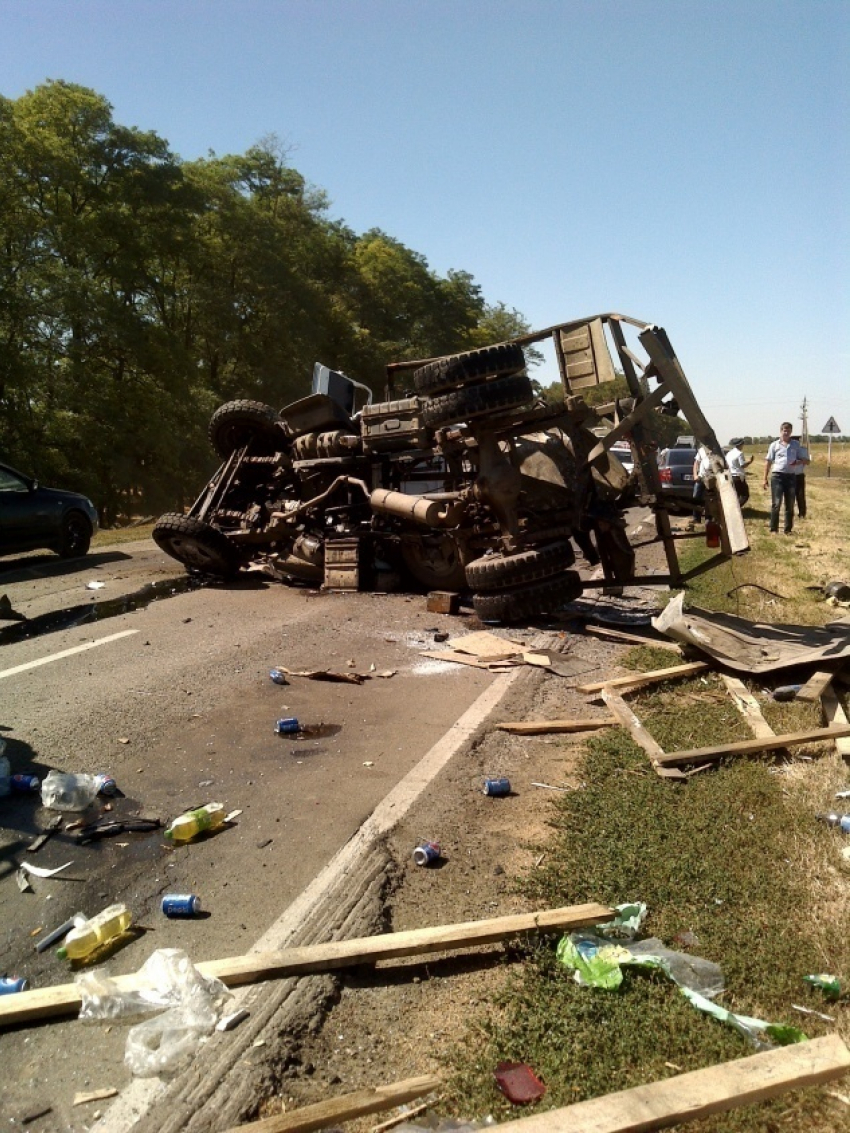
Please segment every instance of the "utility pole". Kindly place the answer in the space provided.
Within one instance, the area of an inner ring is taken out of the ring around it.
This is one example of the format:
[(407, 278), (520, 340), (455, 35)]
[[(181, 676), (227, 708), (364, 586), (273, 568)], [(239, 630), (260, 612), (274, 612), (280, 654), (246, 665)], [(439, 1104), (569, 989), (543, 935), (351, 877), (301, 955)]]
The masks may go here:
[(801, 419), (802, 423), (801, 438), (801, 444), (808, 450), (809, 444), (808, 424), (807, 415), (807, 398), (804, 396), (801, 408)]

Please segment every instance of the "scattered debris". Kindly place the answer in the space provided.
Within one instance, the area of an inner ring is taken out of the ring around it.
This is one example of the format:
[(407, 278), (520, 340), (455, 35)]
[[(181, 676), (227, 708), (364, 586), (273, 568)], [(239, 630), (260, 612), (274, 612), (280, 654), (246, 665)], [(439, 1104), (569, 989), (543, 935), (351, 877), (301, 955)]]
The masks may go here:
[[(320, 681), (356, 684), (358, 685), (371, 678), (367, 674), (334, 672), (330, 670), (293, 671), (281, 666), (281, 672), (288, 676)], [(351, 661), (347, 663), (353, 666), (356, 662)]]
[(577, 691), (586, 694), (600, 691), (606, 689), (622, 688), (635, 690), (642, 687), (668, 680), (684, 678), (708, 671), (710, 667), (706, 662), (692, 662), (667, 668), (640, 673), (636, 672), (630, 675), (577, 686)]
[(824, 627), (755, 623), (731, 614), (713, 613), (694, 607), (685, 612), (683, 608), (684, 593), (679, 593), (652, 623), (658, 631), (675, 640), (698, 649), (723, 665), (742, 672), (760, 674), (808, 664), (815, 665), (825, 661), (836, 663), (850, 657), (850, 622), (836, 621)]
[(456, 592), (442, 591), (432, 591), (428, 593), (426, 601), (426, 608), (428, 612), (449, 615), (457, 615), (459, 608), (459, 601), (460, 595)]
[(73, 864), (72, 860), (63, 865), (52, 869), (42, 867), (34, 866), (25, 861), (20, 864), (20, 870), (28, 874), (42, 878), (48, 878), (56, 876)]
[(619, 721), (614, 718), (590, 718), (543, 721), (505, 722), (496, 725), (496, 729), (519, 735), (530, 735), (564, 733), (568, 733), (593, 730), (617, 725)]
[(83, 912), (78, 912), (49, 933), (37, 942), (35, 946), (36, 952), (41, 953), (45, 951), (53, 944), (64, 938), (78, 922), (88, 920)]
[(90, 591), (97, 590), (104, 588), (106, 584), (101, 581), (91, 581), (86, 584), (85, 588)]
[(118, 1096), (119, 1091), (115, 1088), (110, 1087), (87, 1092), (79, 1092), (74, 1095), (72, 1105), (77, 1106)]
[(543, 1097), (546, 1092), (546, 1087), (526, 1063), (500, 1062), (494, 1072), (494, 1078), (497, 1086), (507, 1099), (517, 1105), (529, 1104)]
[(250, 1016), (250, 1012), (246, 1008), (241, 1008), (236, 1011), (223, 1016), (216, 1025), (216, 1030), (223, 1032), (233, 1030), (246, 1019)]
[(54, 815), (50, 820), (47, 828), (26, 847), (28, 853), (37, 853), (47, 840), (54, 835), (62, 824), (62, 815)]
[(111, 837), (127, 832), (149, 833), (160, 828), (162, 824), (159, 818), (128, 817), (122, 818), (116, 818), (108, 817), (86, 825), (75, 833), (74, 839), (76, 843), (82, 845), (92, 841), (98, 841), (104, 838)]

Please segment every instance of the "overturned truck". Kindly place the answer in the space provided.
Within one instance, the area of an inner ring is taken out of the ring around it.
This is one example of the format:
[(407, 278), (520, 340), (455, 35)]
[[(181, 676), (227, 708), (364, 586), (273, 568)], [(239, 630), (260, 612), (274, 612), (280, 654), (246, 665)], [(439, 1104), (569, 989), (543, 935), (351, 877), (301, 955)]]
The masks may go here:
[[(286, 581), (334, 589), (397, 589), (406, 585), (471, 593), (475, 610), (484, 621), (509, 622), (554, 612), (578, 597), (587, 586), (636, 583), (634, 550), (627, 537), (624, 510), (636, 497), (654, 510), (658, 538), (664, 545), (670, 574), (646, 582), (681, 581), (673, 533), (660, 488), (650, 422), (652, 413), (682, 415), (711, 456), (708, 507), (720, 525), (721, 556), (748, 550), (739, 502), (715, 434), (701, 412), (663, 329), (611, 312), (562, 324), (512, 341), (444, 357), (388, 365), (386, 400), (373, 404), (371, 390), (317, 362), (310, 394), (281, 410), (250, 400), (228, 402), (215, 412), (209, 426), (210, 441), (223, 462), (187, 514), (167, 513), (155, 525), (153, 535), (158, 545), (192, 571), (227, 577), (252, 564)], [(553, 405), (535, 397), (526, 368), (525, 349), (551, 338), (564, 388), (563, 401)], [(581, 392), (617, 378), (614, 355), (631, 395), (590, 408)], [(588, 561), (602, 564), (602, 581), (583, 582), (574, 566), (577, 546)], [(628, 474), (615, 452), (625, 439), (631, 446), (634, 468)]]

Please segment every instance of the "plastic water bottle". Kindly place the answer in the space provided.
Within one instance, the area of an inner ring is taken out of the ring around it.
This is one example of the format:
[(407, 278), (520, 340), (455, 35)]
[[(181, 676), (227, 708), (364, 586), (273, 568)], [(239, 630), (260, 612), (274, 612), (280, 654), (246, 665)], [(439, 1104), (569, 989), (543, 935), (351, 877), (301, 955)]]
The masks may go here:
[(63, 945), (56, 951), (59, 957), (65, 959), (82, 959), (127, 931), (131, 924), (132, 916), (125, 904), (114, 904), (90, 919), (78, 922), (67, 936)]
[(850, 814), (840, 815), (836, 813), (820, 814), (815, 816), (831, 826), (840, 828), (843, 833), (850, 833)]
[(95, 775), (62, 773), (51, 769), (41, 786), (42, 804), (51, 809), (63, 811), (83, 811), (95, 800), (100, 788), (99, 777)]
[(169, 841), (178, 842), (186, 842), (206, 831), (216, 829), (223, 824), (224, 816), (224, 804), (216, 802), (212, 802), (200, 808), (187, 812), (175, 819), (164, 833), (164, 837)]

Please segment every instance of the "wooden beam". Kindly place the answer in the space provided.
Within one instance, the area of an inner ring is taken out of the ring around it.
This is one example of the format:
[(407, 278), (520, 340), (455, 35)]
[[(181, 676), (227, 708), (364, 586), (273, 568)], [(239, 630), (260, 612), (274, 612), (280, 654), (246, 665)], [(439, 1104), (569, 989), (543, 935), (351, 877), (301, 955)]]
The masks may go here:
[(423, 1075), (383, 1086), (367, 1088), (309, 1105), (290, 1112), (231, 1128), (225, 1133), (307, 1133), (373, 1113), (382, 1112), (428, 1094), (440, 1087), (442, 1081), (434, 1075)]
[(722, 674), (722, 679), (736, 707), (746, 719), (751, 729), (756, 737), (765, 738), (774, 737), (775, 733), (763, 716), (760, 706), (757, 701), (748, 690), (742, 681), (738, 678)]
[(663, 399), (670, 391), (669, 386), (663, 382), (646, 396), (634, 410), (618, 422), (594, 447), (588, 455), (587, 461), (590, 465), (605, 452), (609, 451), (613, 445), (633, 430), (634, 426), (642, 421)]
[(586, 731), (617, 725), (618, 720), (603, 717), (598, 719), (588, 718), (583, 719), (540, 721), (508, 722), (497, 724), (496, 727), (500, 730), (519, 735), (531, 735), (557, 733), (568, 733)]
[(583, 693), (593, 693), (608, 688), (636, 689), (667, 680), (682, 678), (710, 670), (709, 664), (705, 662), (693, 662), (662, 669), (649, 671), (619, 678), (615, 678), (593, 683), (577, 686), (577, 691)]
[(831, 684), (835, 675), (833, 671), (821, 670), (816, 670), (798, 692), (795, 699), (799, 701), (811, 703), (817, 701)]
[[(823, 716), (826, 724), (831, 727), (841, 727), (850, 724), (849, 720), (834, 688), (830, 685), (825, 690), (821, 700)], [(835, 741), (836, 751), (843, 757), (850, 757), (850, 739), (838, 737)]]
[(498, 1125), (500, 1133), (643, 1133), (703, 1118), (746, 1105), (754, 1105), (790, 1091), (835, 1080), (850, 1071), (850, 1051), (837, 1033), (720, 1064)]
[[(230, 987), (276, 979), (322, 972), (385, 960), (462, 948), (474, 948), (511, 939), (529, 932), (551, 932), (595, 925), (612, 918), (615, 910), (600, 904), (588, 903), (579, 905), (477, 921), (446, 925), (286, 949), (276, 952), (256, 953), (199, 963), (195, 966), (203, 975), (216, 977)], [(81, 1003), (80, 988), (74, 983), (24, 991), (0, 997), (0, 1027), (76, 1011)], [(140, 987), (138, 972), (113, 978), (121, 991)]]
[(687, 775), (678, 769), (662, 767), (658, 758), (664, 756), (664, 752), (623, 699), (609, 688), (604, 688), (601, 693), (605, 703), (619, 721), (630, 733), (637, 744), (644, 749), (654, 770), (660, 777), (683, 781), (687, 779)]
[(706, 762), (718, 760), (728, 755), (750, 754), (824, 740), (829, 740), (839, 737), (850, 736), (850, 725), (839, 728), (828, 728), (814, 729), (769, 737), (751, 739), (697, 749), (684, 750), (663, 755), (659, 761), (665, 764), (676, 764)]
[(637, 634), (604, 626), (585, 624), (583, 631), (588, 634), (624, 643), (639, 645), (643, 644), (659, 648), (678, 651), (680, 646), (666, 638), (656, 638), (645, 635)]

